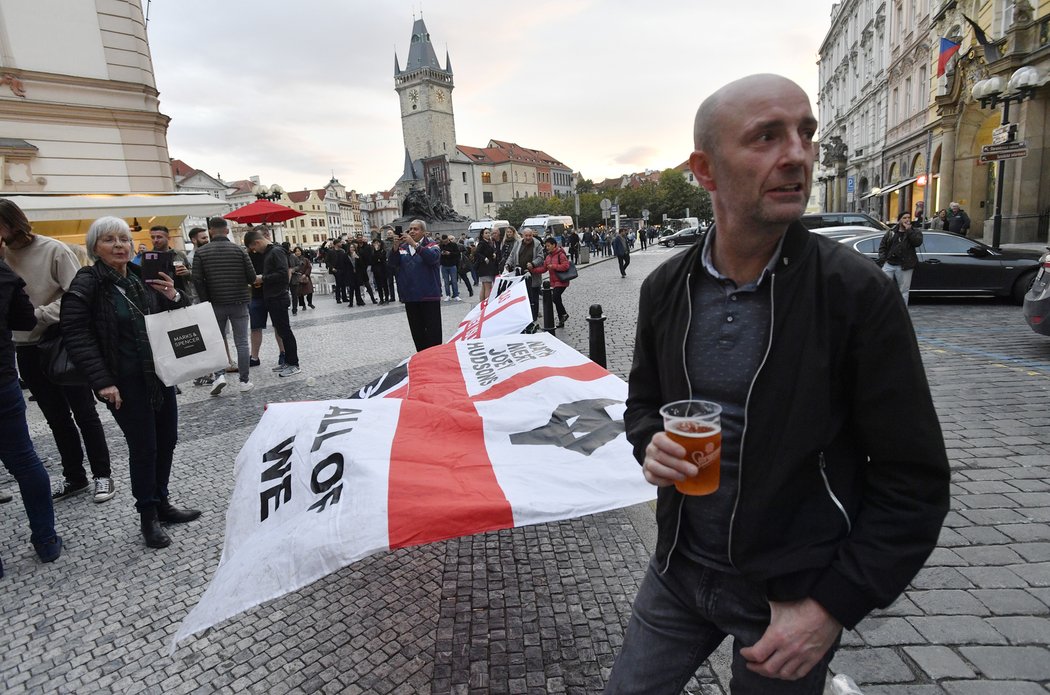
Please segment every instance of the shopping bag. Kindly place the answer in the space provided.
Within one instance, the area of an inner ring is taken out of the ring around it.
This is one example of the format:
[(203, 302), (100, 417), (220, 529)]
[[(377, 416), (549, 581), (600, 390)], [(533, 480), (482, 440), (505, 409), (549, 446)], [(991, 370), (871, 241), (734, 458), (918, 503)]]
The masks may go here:
[(225, 346), (210, 301), (187, 307), (145, 316), (145, 323), (153, 356), (155, 373), (166, 386), (174, 386), (181, 382), (214, 372), (228, 364)]

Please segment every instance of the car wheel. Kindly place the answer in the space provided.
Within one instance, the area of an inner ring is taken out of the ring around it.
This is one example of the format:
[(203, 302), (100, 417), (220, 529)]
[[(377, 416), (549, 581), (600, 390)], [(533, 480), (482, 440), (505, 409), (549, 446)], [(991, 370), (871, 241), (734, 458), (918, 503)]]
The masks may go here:
[(672, 240), (670, 243), (670, 247), (674, 249), (677, 245), (677, 240)]
[(1015, 281), (1011, 294), (1011, 298), (1015, 304), (1020, 305), (1024, 303), (1025, 296), (1031, 287), (1035, 279), (1037, 272), (1035, 269), (1022, 275)]

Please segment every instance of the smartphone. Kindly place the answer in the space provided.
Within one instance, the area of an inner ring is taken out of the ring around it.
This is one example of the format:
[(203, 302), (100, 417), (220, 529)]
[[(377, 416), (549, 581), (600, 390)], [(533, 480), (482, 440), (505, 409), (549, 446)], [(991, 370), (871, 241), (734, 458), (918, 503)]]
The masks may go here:
[(403, 234), (403, 229), (401, 225), (397, 225), (394, 227), (395, 235), (400, 236)]
[(142, 269), (142, 278), (144, 281), (161, 279), (158, 274), (163, 272), (171, 278), (175, 277), (174, 263), (175, 255), (173, 251), (165, 251), (161, 252), (151, 251), (143, 252)]

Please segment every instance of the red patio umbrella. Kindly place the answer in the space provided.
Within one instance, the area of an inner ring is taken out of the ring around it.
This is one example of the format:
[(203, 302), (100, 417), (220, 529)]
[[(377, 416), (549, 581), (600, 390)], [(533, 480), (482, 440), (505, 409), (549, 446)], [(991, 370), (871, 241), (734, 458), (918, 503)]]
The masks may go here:
[(281, 222), (306, 214), (285, 206), (277, 204), (267, 200), (261, 199), (226, 214), (224, 218), (243, 224), (260, 224)]

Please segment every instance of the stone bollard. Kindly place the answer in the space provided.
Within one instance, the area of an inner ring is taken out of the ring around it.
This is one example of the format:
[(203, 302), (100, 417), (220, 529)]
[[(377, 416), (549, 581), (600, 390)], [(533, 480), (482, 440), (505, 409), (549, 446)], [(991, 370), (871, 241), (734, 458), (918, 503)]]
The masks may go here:
[(604, 324), (606, 319), (602, 314), (602, 307), (598, 303), (590, 306), (587, 320), (589, 325), (589, 353), (591, 360), (603, 368), (607, 368), (606, 348)]

